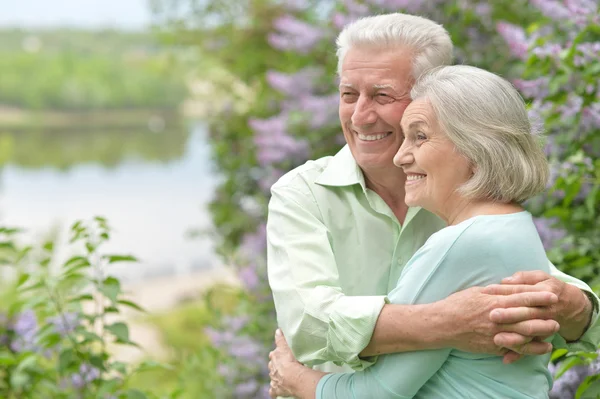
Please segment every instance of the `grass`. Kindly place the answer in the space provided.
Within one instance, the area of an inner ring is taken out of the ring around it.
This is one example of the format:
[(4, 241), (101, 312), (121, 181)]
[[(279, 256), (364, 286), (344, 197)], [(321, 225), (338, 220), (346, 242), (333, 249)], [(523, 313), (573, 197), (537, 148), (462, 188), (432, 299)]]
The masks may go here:
[(185, 399), (210, 398), (215, 397), (215, 392), (222, 381), (217, 371), (219, 363), (219, 352), (214, 348), (204, 332), (205, 327), (214, 326), (220, 315), (229, 313), (237, 306), (239, 299), (239, 294), (237, 290), (223, 286), (215, 286), (203, 299), (185, 303), (168, 312), (150, 316), (148, 321), (159, 330), (165, 345), (171, 353), (171, 358), (165, 360), (174, 368), (170, 370), (158, 369), (138, 374), (132, 378), (131, 385), (135, 388), (145, 388), (152, 387), (152, 391), (159, 397), (168, 397), (172, 393), (180, 389), (180, 398)]

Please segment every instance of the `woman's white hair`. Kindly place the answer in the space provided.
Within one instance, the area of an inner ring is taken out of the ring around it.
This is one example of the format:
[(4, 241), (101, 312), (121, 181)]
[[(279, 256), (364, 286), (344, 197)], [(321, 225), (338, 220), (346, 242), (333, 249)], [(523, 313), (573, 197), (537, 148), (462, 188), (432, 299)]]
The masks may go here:
[(428, 19), (407, 14), (393, 13), (362, 18), (347, 25), (338, 36), (337, 40), (338, 74), (341, 75), (342, 64), (345, 56), (349, 49), (358, 47), (365, 48), (373, 48), (387, 50), (398, 48), (408, 48), (412, 51), (413, 63), (413, 78), (417, 78), (427, 70), (438, 66), (451, 64), (452, 58), (453, 46), (448, 32), (440, 25)]
[(523, 100), (515, 88), (506, 80), (490, 72), (472, 66), (447, 66), (433, 69), (421, 77), (414, 85), (410, 95), (413, 100), (423, 99), (431, 104), (442, 129), (455, 146), (458, 152), (471, 162), (474, 168), (474, 176), (459, 188), (459, 192), (469, 198), (480, 199), (489, 199), (501, 202), (522, 202), (545, 190), (549, 175), (549, 166), (542, 148), (542, 143), (539, 136), (532, 127)]

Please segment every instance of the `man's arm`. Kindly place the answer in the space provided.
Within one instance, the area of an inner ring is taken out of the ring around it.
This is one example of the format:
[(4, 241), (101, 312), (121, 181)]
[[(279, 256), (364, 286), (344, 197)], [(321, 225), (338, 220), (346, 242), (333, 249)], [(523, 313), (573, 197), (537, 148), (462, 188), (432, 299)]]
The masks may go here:
[[(566, 346), (571, 350), (595, 351), (600, 342), (600, 325), (597, 308), (598, 298), (585, 283), (561, 272), (552, 266), (550, 275), (540, 271), (515, 274), (512, 278), (503, 281), (503, 285), (494, 285), (486, 288), (484, 292), (497, 295), (509, 295), (528, 291), (539, 290), (554, 292), (560, 300), (552, 306), (526, 309), (521, 308), (503, 309), (498, 309), (491, 313), (491, 319), (498, 323), (512, 323), (529, 318), (540, 318), (557, 320), (561, 326), (559, 333), (567, 343)], [(511, 345), (516, 344), (527, 345), (528, 340), (512, 334), (500, 333), (496, 338), (496, 343), (500, 345)]]
[(499, 346), (493, 340), (494, 335), (501, 331), (508, 331), (527, 338), (529, 343), (535, 336), (547, 337), (555, 333), (560, 326), (554, 320), (532, 319), (524, 319), (514, 323), (501, 325), (490, 320), (490, 311), (499, 308), (512, 308), (549, 307), (558, 300), (555, 294), (545, 291), (535, 291), (519, 293), (511, 295), (490, 295), (482, 293), (483, 288), (475, 287), (452, 294), (447, 298), (430, 304), (408, 305), (385, 305), (378, 319), (369, 345), (361, 353), (362, 357), (407, 351), (437, 349), (451, 347), (470, 352), (501, 354), (506, 352), (506, 348), (528, 354), (542, 354), (551, 351), (552, 346), (545, 342), (531, 342), (524, 349), (514, 345)]
[(296, 182), (292, 188), (286, 182), (273, 185), (268, 214), (267, 233), (268, 276), (275, 304), (279, 326), (283, 331), (294, 354), (301, 363), (313, 365), (331, 361), (348, 364), (357, 369), (367, 367), (373, 363), (359, 359), (358, 354), (369, 342), (378, 316), (385, 302), (385, 296), (347, 296), (341, 291), (336, 261), (330, 241), (329, 232), (321, 218), (320, 211), (308, 187)]

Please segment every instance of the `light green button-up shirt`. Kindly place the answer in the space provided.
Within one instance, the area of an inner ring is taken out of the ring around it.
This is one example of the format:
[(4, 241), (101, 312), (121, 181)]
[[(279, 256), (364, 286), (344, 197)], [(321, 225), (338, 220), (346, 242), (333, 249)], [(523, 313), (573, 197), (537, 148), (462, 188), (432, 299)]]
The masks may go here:
[[(267, 226), (268, 256), (268, 275), (274, 298), (278, 321), (292, 350), (299, 361), (323, 371), (342, 371), (359, 370), (373, 364), (357, 356), (370, 341), (379, 314), (386, 301), (386, 295), (395, 287), (405, 264), (430, 236), (446, 225), (440, 218), (420, 208), (410, 208), (402, 225), (379, 195), (366, 187), (363, 174), (353, 158), (349, 149), (346, 145), (337, 155), (308, 162), (286, 174), (272, 187)], [(595, 311), (593, 325), (579, 342), (571, 346), (578, 350), (596, 350), (600, 336), (600, 325)], [(555, 277), (591, 292), (588, 286), (552, 267), (551, 272)]]

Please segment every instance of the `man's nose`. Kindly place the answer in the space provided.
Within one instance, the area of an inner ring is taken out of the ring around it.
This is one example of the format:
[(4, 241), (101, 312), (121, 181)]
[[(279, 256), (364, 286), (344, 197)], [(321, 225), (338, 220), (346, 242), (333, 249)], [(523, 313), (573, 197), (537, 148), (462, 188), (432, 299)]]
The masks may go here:
[(372, 124), (377, 121), (377, 115), (373, 107), (372, 103), (367, 97), (361, 96), (356, 103), (351, 119), (352, 124), (356, 126), (360, 126)]

